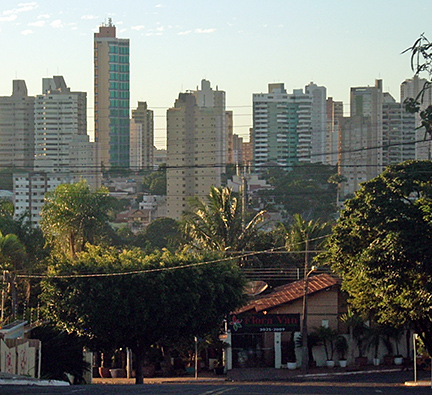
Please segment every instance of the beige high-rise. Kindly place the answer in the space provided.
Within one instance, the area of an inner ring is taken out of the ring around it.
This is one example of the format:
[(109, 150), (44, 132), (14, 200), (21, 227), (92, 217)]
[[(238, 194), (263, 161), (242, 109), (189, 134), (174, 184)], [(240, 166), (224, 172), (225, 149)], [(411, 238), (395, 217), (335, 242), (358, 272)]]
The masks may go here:
[(168, 109), (167, 114), (167, 216), (176, 219), (180, 219), (184, 211), (188, 210), (188, 200), (193, 197), (204, 198), (208, 196), (211, 186), (219, 187), (221, 183), (221, 174), (225, 171), (226, 157), (226, 126), (225, 103), (225, 92), (211, 89), (209, 81), (202, 80), (201, 90), (185, 93), (180, 93), (173, 108)]
[(138, 107), (134, 110), (132, 110), (132, 117), (130, 127), (130, 168), (135, 171), (144, 169), (147, 170), (152, 170), (154, 165), (154, 118), (153, 111), (147, 108), (147, 102), (138, 102)]
[(0, 167), (11, 166), (26, 168), (28, 170), (33, 169), (34, 157), (34, 106), (35, 98), (28, 96), (26, 84), (24, 80), (13, 80), (13, 92), (11, 96), (0, 97)]

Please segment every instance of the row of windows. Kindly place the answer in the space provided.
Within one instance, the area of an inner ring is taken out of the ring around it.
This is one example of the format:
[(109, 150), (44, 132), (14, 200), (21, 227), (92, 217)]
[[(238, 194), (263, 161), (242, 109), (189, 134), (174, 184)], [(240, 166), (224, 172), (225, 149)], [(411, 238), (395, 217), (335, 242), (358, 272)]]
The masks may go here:
[(130, 95), (129, 96), (129, 91), (110, 91), (110, 98), (116, 98), (125, 99), (129, 99)]
[(110, 82), (110, 90), (122, 90), (129, 91), (129, 83), (125, 82)]
[(110, 81), (129, 81), (129, 73), (123, 73), (125, 74), (112, 72), (110, 74)]
[(112, 99), (114, 100), (110, 100), (110, 107), (113, 108), (118, 108), (116, 107), (125, 108), (129, 108), (129, 100), (122, 100)]
[(122, 65), (124, 64), (110, 64), (110, 71), (116, 71), (125, 72), (129, 72), (129, 66), (128, 64)]
[(110, 55), (109, 60), (109, 62), (116, 63), (120, 63), (129, 64), (129, 56), (122, 56), (114, 55)]
[(126, 110), (122, 109), (110, 109), (110, 117), (113, 118), (127, 118), (127, 119), (129, 123), (129, 109)]
[(127, 45), (110, 45), (109, 48), (109, 53), (112, 54), (116, 54), (129, 55), (129, 46)]

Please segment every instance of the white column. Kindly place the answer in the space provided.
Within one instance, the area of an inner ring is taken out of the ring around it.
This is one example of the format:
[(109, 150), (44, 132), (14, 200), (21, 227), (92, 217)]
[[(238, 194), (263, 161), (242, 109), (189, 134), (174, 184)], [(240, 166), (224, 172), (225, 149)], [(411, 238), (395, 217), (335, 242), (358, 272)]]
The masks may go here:
[(227, 332), (227, 337), (225, 341), (227, 343), (227, 347), (225, 349), (224, 347), (225, 357), (225, 362), (226, 370), (232, 370), (232, 336), (231, 332)]
[(282, 366), (282, 361), (281, 342), (281, 333), (279, 332), (274, 332), (274, 340), (275, 360), (275, 368), (281, 368)]

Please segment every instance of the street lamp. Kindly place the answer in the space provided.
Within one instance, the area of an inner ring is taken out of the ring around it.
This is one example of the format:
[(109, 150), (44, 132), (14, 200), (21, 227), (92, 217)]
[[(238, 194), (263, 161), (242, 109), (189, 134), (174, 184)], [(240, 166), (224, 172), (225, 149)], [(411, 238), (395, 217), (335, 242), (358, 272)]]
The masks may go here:
[(302, 336), (302, 368), (303, 372), (307, 372), (308, 368), (308, 344), (307, 340), (308, 332), (307, 325), (308, 289), (308, 285), (309, 281), (308, 279), (311, 273), (315, 271), (317, 268), (316, 266), (312, 266), (310, 270), (308, 270), (308, 239), (306, 243), (305, 260), (304, 282), (303, 303), (302, 330), (301, 332)]

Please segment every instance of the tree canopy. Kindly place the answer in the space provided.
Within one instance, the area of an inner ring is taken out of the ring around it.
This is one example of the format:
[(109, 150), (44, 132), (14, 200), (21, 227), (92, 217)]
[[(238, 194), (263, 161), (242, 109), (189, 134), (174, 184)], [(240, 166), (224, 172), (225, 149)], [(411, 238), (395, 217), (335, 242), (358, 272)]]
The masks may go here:
[(60, 185), (52, 192), (46, 193), (45, 202), (41, 210), (41, 221), (40, 225), (46, 239), (54, 245), (57, 250), (67, 254), (72, 257), (78, 252), (83, 250), (86, 243), (95, 243), (101, 236), (105, 234), (108, 223), (109, 217), (108, 213), (112, 205), (112, 198), (109, 197), (108, 190), (103, 188), (93, 192), (85, 181), (83, 180), (73, 184), (64, 184)]
[[(138, 249), (119, 251), (113, 248), (88, 246), (88, 251), (78, 253), (73, 262), (63, 257), (57, 257), (51, 266), (50, 278), (44, 281), (42, 298), (47, 307), (47, 315), (62, 328), (85, 337), (90, 347), (98, 349), (112, 349), (122, 347), (132, 348), (137, 359), (137, 367), (141, 368), (143, 359), (152, 344), (178, 340), (188, 336), (203, 336), (219, 326), (225, 316), (243, 303), (245, 297), (243, 293), (244, 280), (236, 264), (230, 261), (222, 261), (205, 264), (200, 263), (215, 257), (208, 256), (199, 258), (191, 255), (174, 255), (168, 252), (146, 256)], [(142, 382), (142, 370), (137, 370), (137, 383)]]
[(365, 183), (352, 199), (347, 201), (330, 239), (326, 259), (334, 271), (343, 278), (342, 288), (349, 294), (351, 305), (366, 318), (374, 318), (379, 324), (388, 324), (397, 327), (411, 323), (423, 339), (429, 351), (432, 352), (432, 320), (430, 313), (432, 306), (432, 161), (408, 161), (401, 164), (390, 166), (379, 176)]
[(333, 219), (337, 210), (336, 206), (337, 186), (328, 180), (337, 173), (334, 166), (326, 165), (314, 163), (296, 165), (294, 169), (288, 172), (284, 172), (281, 168), (269, 167), (263, 175), (274, 188), (271, 190), (264, 190), (259, 192), (260, 198), (270, 205), (274, 203), (278, 205), (282, 205), (287, 214), (291, 216), (297, 213), (306, 219), (319, 219), (326, 221)]
[(198, 249), (203, 249), (221, 251), (240, 251), (246, 248), (258, 235), (259, 224), (264, 220), (264, 211), (255, 214), (251, 220), (247, 221), (243, 216), (244, 215), (240, 198), (235, 197), (231, 189), (227, 187), (220, 188), (212, 187), (207, 200), (194, 199), (191, 203), (191, 210), (184, 215), (183, 228), (190, 245)]
[(142, 185), (144, 191), (153, 195), (166, 195), (167, 182), (166, 175), (166, 165), (161, 165), (157, 170), (152, 172), (148, 174), (143, 177)]

